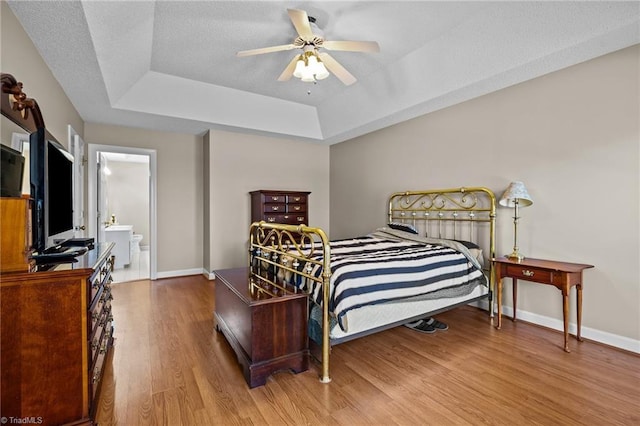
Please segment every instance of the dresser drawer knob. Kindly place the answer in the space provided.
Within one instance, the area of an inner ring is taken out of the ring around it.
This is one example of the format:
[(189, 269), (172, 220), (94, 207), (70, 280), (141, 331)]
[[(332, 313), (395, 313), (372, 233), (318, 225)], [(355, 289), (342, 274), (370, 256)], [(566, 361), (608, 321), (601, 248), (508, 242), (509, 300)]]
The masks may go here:
[(94, 384), (98, 382), (100, 380), (101, 374), (101, 369), (97, 368), (94, 371), (94, 376), (93, 374), (92, 380)]
[(277, 196), (272, 196), (271, 199), (272, 197), (272, 201), (278, 201), (279, 197)]
[(534, 271), (527, 270), (523, 270), (522, 273), (525, 276), (529, 277), (533, 277), (535, 273)]

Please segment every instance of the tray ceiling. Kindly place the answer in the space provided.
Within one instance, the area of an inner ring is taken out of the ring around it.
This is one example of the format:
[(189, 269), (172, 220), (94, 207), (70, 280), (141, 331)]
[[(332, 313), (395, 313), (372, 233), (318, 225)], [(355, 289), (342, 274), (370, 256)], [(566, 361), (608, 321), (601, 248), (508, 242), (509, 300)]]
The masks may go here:
[[(112, 124), (194, 134), (201, 134), (212, 128), (288, 137), (328, 144), (336, 143), (618, 50), (640, 42), (640, 2), (589, 2), (328, 1), (302, 2), (276, 1), (11, 1), (7, 2), (85, 122)], [(330, 40), (376, 40), (380, 46), (380, 53), (336, 52), (330, 53), (359, 80), (348, 87), (332, 76), (315, 84), (294, 79), (284, 82), (275, 81), (297, 51), (286, 51), (248, 57), (236, 57), (237, 51), (291, 43), (297, 35), (287, 14), (287, 8), (307, 10)]]

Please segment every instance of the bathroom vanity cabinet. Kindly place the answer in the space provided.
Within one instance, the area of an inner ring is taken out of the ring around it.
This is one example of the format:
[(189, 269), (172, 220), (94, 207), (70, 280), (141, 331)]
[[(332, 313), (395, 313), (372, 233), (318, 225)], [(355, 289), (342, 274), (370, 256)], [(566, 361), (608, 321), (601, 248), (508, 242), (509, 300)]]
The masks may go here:
[(131, 260), (131, 242), (133, 239), (133, 225), (111, 225), (105, 229), (105, 241), (116, 243), (112, 253), (115, 259), (114, 269), (121, 269), (125, 266), (130, 264)]

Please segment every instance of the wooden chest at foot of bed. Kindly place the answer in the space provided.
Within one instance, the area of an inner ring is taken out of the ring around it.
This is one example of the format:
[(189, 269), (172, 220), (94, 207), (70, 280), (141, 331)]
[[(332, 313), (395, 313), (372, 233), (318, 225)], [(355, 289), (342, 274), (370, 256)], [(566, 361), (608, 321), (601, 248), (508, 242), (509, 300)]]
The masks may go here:
[(308, 369), (309, 359), (307, 331), (308, 299), (305, 294), (256, 285), (250, 287), (249, 282), (248, 267), (215, 271), (216, 278), (215, 287), (215, 309), (216, 329), (224, 335), (234, 351), (242, 367), (245, 379), (251, 388), (265, 384), (267, 377), (277, 371), (288, 370), (298, 373)]

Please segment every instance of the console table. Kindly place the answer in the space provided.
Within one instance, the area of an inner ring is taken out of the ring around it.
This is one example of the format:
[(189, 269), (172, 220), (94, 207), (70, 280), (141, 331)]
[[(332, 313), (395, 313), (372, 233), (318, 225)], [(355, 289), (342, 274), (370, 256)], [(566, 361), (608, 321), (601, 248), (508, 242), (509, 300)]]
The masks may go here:
[(277, 371), (288, 370), (298, 373), (308, 369), (309, 359), (307, 330), (308, 298), (305, 293), (297, 293), (267, 288), (255, 283), (250, 285), (248, 267), (220, 270), (215, 271), (215, 311), (216, 327), (227, 339), (234, 351), (243, 369), (245, 379), (251, 388), (265, 384), (268, 376)]
[(522, 279), (527, 281), (555, 286), (562, 292), (563, 300), (564, 344), (564, 352), (570, 352), (568, 343), (569, 313), (569, 296), (571, 287), (575, 285), (577, 292), (577, 340), (581, 342), (582, 290), (583, 281), (582, 276), (583, 270), (594, 267), (593, 265), (527, 258), (520, 261), (512, 260), (505, 257), (493, 259), (495, 267), (497, 290), (497, 299), (498, 311), (497, 328), (500, 329), (502, 324), (502, 278), (508, 277), (512, 278), (513, 294), (513, 320), (516, 321), (517, 287), (517, 280)]

